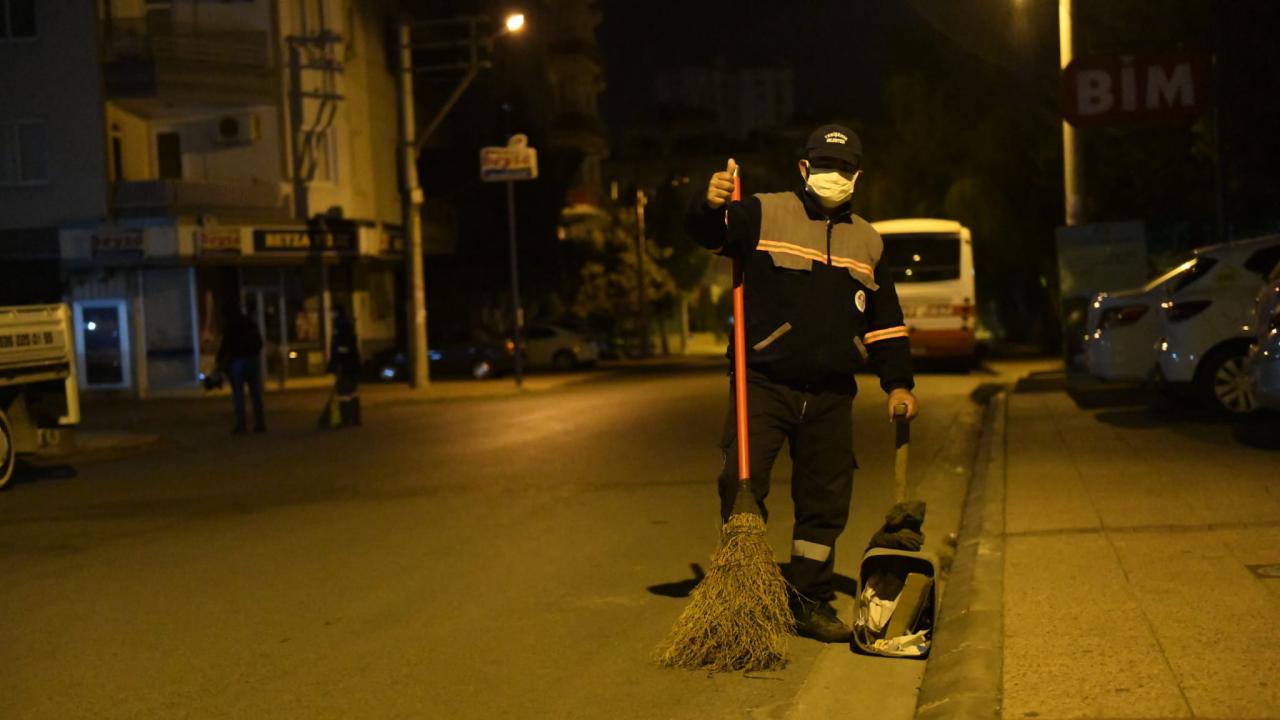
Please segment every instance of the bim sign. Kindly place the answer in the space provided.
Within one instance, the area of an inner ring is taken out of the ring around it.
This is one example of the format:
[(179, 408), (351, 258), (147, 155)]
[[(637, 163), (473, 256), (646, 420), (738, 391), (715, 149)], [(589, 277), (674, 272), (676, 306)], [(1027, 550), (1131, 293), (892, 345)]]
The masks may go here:
[(1203, 113), (1209, 102), (1209, 62), (1206, 56), (1192, 54), (1151, 56), (1090, 56), (1073, 61), (1063, 72), (1062, 85), (1064, 116), (1076, 127), (1155, 124), (1179, 124), (1191, 122)]

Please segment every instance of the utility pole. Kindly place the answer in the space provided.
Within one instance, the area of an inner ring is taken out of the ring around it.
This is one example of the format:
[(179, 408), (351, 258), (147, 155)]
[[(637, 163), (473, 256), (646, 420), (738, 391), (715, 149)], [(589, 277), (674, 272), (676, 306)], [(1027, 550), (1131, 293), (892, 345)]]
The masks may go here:
[(521, 387), (523, 382), (523, 311), (518, 280), (517, 232), (516, 227), (514, 181), (507, 180), (507, 193), (511, 282), (514, 355), (514, 371), (516, 387)]
[[(1064, 119), (1062, 123), (1064, 183), (1065, 225), (1070, 226), (1080, 224), (1083, 220), (1083, 186), (1079, 139), (1074, 127)], [(1058, 5), (1060, 68), (1064, 70), (1072, 61), (1074, 56), (1073, 33), (1074, 11), (1074, 0), (1059, 0)]]
[(647, 197), (642, 189), (636, 189), (635, 207), (637, 222), (637, 240), (636, 244), (637, 260), (637, 292), (641, 340), (641, 357), (650, 357), (652, 349), (650, 335), (648, 298), (647, 300), (646, 260), (647, 250), (645, 232), (645, 207), (647, 203)]
[(397, 63), (399, 166), (402, 228), (406, 263), (406, 282), (409, 352), (411, 360), (410, 385), (414, 388), (425, 388), (429, 382), (427, 327), (427, 316), (422, 248), (420, 208), (423, 198), (417, 175), (417, 147), (415, 137), (415, 118), (413, 94), (413, 71), (411, 25), (403, 19), (397, 23), (396, 33), (398, 44)]
[[(399, 174), (401, 201), (401, 215), (405, 244), (408, 335), (412, 369), (410, 376), (411, 387), (426, 387), (429, 383), (427, 323), (421, 220), (423, 197), (417, 174), (417, 159), (428, 140), (482, 69), (492, 67), (492, 62), (481, 54), (491, 53), (495, 39), (503, 34), (520, 32), (524, 24), (524, 15), (513, 14), (505, 18), (503, 27), (490, 35), (482, 35), (479, 26), (493, 22), (486, 16), (467, 16), (417, 22), (404, 18), (397, 19), (394, 28), (398, 105)], [(464, 74), (445, 103), (425, 126), (418, 127), (414, 107), (414, 75), (421, 73), (447, 74), (462, 70)], [(465, 49), (468, 57), (463, 61), (415, 65), (413, 55), (415, 48), (430, 52)], [(425, 32), (459, 27), (466, 28), (466, 38), (415, 43), (413, 37), (415, 27)]]

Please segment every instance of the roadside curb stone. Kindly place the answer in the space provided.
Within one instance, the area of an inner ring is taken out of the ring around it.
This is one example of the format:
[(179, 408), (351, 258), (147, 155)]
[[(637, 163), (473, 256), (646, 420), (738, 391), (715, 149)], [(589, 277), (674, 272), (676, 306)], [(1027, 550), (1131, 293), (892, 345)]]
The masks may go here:
[(918, 698), (915, 718), (930, 720), (935, 718), (960, 719), (999, 718), (1001, 713), (1000, 694), (1002, 677), (1005, 447), (1006, 392), (993, 396), (985, 408), (974, 473), (967, 492), (955, 559), (941, 598), (937, 633)]

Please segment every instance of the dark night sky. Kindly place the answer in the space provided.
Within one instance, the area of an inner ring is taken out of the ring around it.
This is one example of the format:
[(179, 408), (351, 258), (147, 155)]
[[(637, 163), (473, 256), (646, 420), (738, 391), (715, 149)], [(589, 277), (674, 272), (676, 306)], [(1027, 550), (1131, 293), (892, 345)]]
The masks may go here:
[(601, 100), (602, 110), (611, 124), (627, 124), (632, 118), (642, 118), (651, 104), (655, 69), (685, 65), (709, 65), (721, 56), (727, 64), (783, 64), (794, 68), (796, 119), (819, 119), (836, 115), (875, 120), (882, 95), (881, 80), (895, 60), (894, 38), (904, 25), (919, 24), (905, 3), (873, 0), (754, 0), (714, 3), (691, 0), (602, 0), (603, 22), (598, 30), (608, 88)]

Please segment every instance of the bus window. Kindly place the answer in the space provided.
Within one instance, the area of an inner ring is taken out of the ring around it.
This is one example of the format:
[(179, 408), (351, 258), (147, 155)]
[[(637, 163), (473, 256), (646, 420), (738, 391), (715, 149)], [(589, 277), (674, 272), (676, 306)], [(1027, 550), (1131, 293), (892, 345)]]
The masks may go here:
[(892, 272), (895, 283), (932, 282), (960, 279), (961, 244), (960, 237), (957, 233), (918, 233), (914, 234), (884, 234), (884, 252), (881, 262), (886, 263)]

